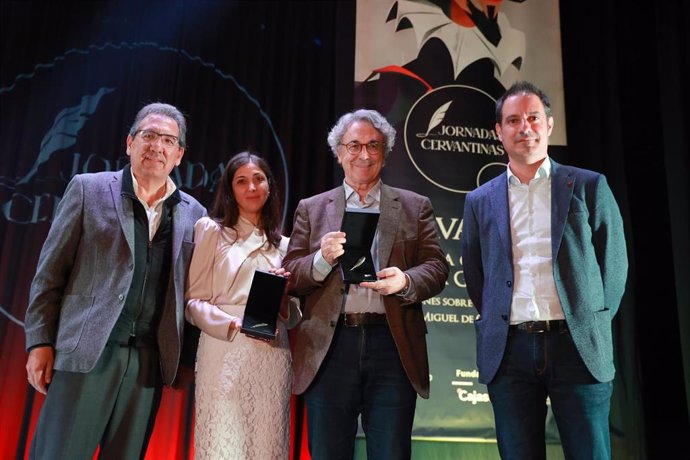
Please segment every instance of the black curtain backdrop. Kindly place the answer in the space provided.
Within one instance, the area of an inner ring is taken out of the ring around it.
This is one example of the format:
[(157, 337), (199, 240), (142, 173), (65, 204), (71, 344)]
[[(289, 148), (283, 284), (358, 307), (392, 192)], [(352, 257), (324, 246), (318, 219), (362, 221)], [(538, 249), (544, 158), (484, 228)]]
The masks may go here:
[(690, 387), (690, 300), (688, 289), (690, 278), (690, 196), (688, 185), (690, 170), (689, 144), (690, 94), (687, 84), (690, 73), (690, 9), (688, 3), (680, 1), (651, 2), (641, 9), (623, 1), (589, 3), (560, 1), (563, 45), (564, 84), (570, 160), (575, 164), (604, 172), (608, 177), (624, 212), (630, 262), (628, 285), (620, 315), (616, 319), (618, 373), (612, 419), (625, 429), (629, 443), (641, 443), (630, 455), (641, 451), (645, 444), (648, 458), (671, 458), (684, 450), (690, 431), (688, 419)]
[[(22, 458), (38, 405), (26, 384), (21, 326), (38, 255), (49, 225), (49, 216), (72, 171), (114, 169), (123, 163), (125, 134), (138, 107), (161, 98), (181, 107), (189, 116), (189, 149), (179, 175), (185, 189), (210, 206), (218, 166), (239, 150), (251, 147), (265, 154), (276, 173), (286, 204), (285, 234), (291, 231), (292, 214), (299, 199), (327, 190), (343, 178), (324, 141), (329, 128), (340, 114), (352, 109), (355, 14), (355, 1), (242, 1), (174, 0), (163, 2), (103, 1), (0, 1), (0, 247), (0, 448), (3, 458)], [(613, 458), (640, 459), (674, 458), (684, 449), (690, 434), (690, 196), (690, 112), (690, 7), (684, 0), (669, 0), (635, 8), (623, 1), (560, 2), (563, 58), (563, 65), (566, 120), (569, 147), (556, 160), (605, 173), (624, 213), (631, 266), (626, 297), (615, 321), (617, 373), (612, 411), (612, 428), (619, 441), (614, 444)], [(81, 95), (94, 95), (100, 87), (117, 88), (102, 97), (98, 111), (85, 124), (75, 147), (68, 152), (58, 152), (29, 177), (28, 173), (37, 162), (42, 139), (53, 123), (57, 110), (78, 105)], [(415, 443), (415, 458), (497, 458), (495, 445), (490, 450), (439, 443)], [(188, 448), (188, 427), (166, 427), (160, 445), (180, 444), (173, 457), (154, 456), (150, 458), (184, 458)], [(189, 399), (175, 404), (188, 422)], [(31, 205), (17, 199), (17, 195), (32, 197)], [(297, 410), (295, 429), (298, 439), (300, 424)]]

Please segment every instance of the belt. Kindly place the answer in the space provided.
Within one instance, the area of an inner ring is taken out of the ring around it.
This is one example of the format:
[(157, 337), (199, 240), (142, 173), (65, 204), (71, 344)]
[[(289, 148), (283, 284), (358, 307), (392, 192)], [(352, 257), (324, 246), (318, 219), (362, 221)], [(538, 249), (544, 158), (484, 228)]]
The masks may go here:
[(108, 342), (108, 343), (122, 347), (145, 348), (157, 348), (157, 340), (151, 337), (147, 337), (129, 336), (126, 341), (122, 340), (112, 340)]
[(363, 313), (345, 313), (340, 315), (340, 319), (345, 326), (352, 327), (372, 325), (387, 325), (386, 314), (365, 312)]
[(567, 324), (565, 320), (546, 320), (544, 321), (530, 321), (519, 323), (514, 325), (510, 325), (510, 329), (521, 331), (531, 334), (534, 333), (540, 333), (552, 331), (563, 332), (568, 330)]

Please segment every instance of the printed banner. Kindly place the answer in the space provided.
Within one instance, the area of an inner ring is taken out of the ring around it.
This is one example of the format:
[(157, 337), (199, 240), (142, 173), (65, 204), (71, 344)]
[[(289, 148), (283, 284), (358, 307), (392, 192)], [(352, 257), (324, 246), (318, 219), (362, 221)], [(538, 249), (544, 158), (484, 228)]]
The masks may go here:
[[(495, 132), (495, 101), (515, 80), (530, 80), (542, 88), (551, 98), (556, 123), (550, 141), (552, 145), (566, 146), (563, 96), (558, 3), (550, 0), (509, 1), (491, 0), (358, 0), (357, 11), (354, 108), (364, 107), (379, 110), (398, 130), (396, 144), (383, 172), (384, 183), (413, 190), (431, 198), (451, 272), (444, 292), (425, 302), (431, 377), (431, 398), (418, 401), (413, 437), (440, 440), (495, 440), (493, 415), (486, 387), (478, 382), (473, 324), (476, 312), (465, 288), (460, 250), (464, 197), (473, 189), (504, 171), (508, 158)], [(555, 427), (549, 421), (547, 433), (552, 440), (557, 439)]]

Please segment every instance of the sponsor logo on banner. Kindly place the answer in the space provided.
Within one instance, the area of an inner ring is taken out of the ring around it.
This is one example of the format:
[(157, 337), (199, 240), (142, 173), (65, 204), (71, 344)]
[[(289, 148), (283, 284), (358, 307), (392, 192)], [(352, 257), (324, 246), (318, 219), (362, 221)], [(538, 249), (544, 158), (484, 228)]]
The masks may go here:
[(451, 382), (456, 391), (457, 397), (460, 402), (475, 405), (481, 403), (490, 403), (489, 394), (483, 391), (486, 388), (482, 385), (478, 391), (476, 387), (479, 376), (479, 372), (475, 369), (469, 371), (460, 369), (456, 369), (455, 373), (456, 379)]

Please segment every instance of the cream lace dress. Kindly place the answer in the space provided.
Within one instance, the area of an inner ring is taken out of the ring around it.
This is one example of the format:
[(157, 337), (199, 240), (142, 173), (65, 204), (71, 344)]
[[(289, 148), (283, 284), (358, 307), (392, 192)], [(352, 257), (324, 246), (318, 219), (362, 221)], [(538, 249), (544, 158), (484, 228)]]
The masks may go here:
[(242, 333), (228, 334), (231, 317), (242, 317), (255, 268), (280, 267), (289, 240), (284, 236), (278, 249), (268, 244), (264, 235), (250, 222), (240, 218), (235, 229), (223, 227), (209, 218), (202, 218), (195, 225), (195, 247), (189, 271), (186, 318), (202, 330), (196, 358), (196, 373), (194, 450), (196, 459), (224, 459), (275, 460), (289, 458), (289, 405), (291, 390), (291, 357), (285, 324), (279, 320), (278, 338), (271, 343), (249, 338)]

